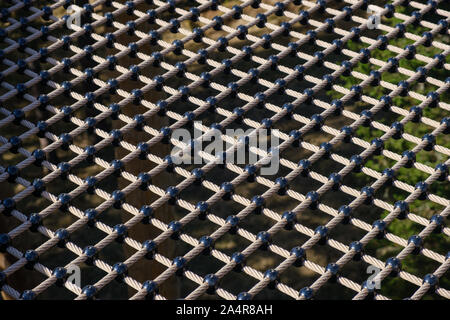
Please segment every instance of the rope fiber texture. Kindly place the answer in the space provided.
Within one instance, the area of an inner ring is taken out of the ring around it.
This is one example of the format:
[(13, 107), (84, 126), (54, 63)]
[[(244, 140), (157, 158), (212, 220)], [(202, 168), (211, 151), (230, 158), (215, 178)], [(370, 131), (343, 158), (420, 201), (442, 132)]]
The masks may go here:
[[(128, 288), (131, 299), (167, 299), (158, 289), (171, 277), (178, 277), (182, 283), (181, 299), (202, 299), (208, 294), (225, 299), (291, 298), (301, 300), (314, 298), (393, 299), (450, 298), (448, 271), (450, 264), (450, 228), (445, 225), (450, 214), (449, 189), (450, 124), (448, 94), (450, 85), (449, 6), (448, 0), (422, 1), (397, 0), (392, 2), (363, 0), (318, 1), (290, 0), (279, 2), (266, 0), (212, 1), (149, 0), (123, 1), (100, 0), (82, 5), (71, 0), (57, 1), (11, 0), (2, 2), (0, 37), (0, 114), (0, 183), (3, 190), (0, 211), (13, 227), (0, 235), (0, 249), (16, 259), (0, 273), (0, 290), (15, 299), (56, 298), (48, 295), (55, 286), (74, 299), (115, 298), (112, 287)], [(173, 164), (174, 155), (158, 156), (154, 153), (164, 144), (181, 149), (177, 155), (189, 154), (196, 141), (211, 139), (218, 127), (228, 149), (221, 155), (202, 150), (197, 154), (206, 161), (201, 165)], [(260, 155), (258, 162), (239, 164), (226, 161), (267, 128), (281, 143), (269, 150), (251, 146), (246, 152)], [(150, 258), (165, 269), (153, 279), (135, 279), (128, 270)], [(16, 290), (9, 278), (20, 270), (39, 273), (39, 283), (25, 291)], [(126, 199), (144, 190), (157, 195), (157, 200), (138, 208)], [(133, 227), (142, 223), (160, 232), (154, 239), (133, 239)], [(192, 130), (194, 121), (202, 136), (189, 142), (172, 135), (179, 128)], [(261, 168), (278, 153), (280, 170), (273, 177), (259, 174)], [(155, 218), (153, 212), (169, 205), (177, 213), (175, 222)], [(67, 26), (69, 5), (78, 4), (82, 25)], [(67, 270), (74, 266), (83, 267), (83, 286), (68, 280)], [(168, 240), (177, 242), (177, 256), (168, 257), (157, 249)], [(150, 171), (134, 176), (130, 169), (139, 158), (149, 164)], [(246, 129), (246, 139), (227, 134), (228, 127)], [(157, 176), (169, 176), (173, 186), (153, 184)], [(119, 254), (126, 245), (135, 252), (127, 258)], [(407, 296), (398, 297), (396, 287), (406, 287)], [(137, 144), (133, 136), (137, 132), (147, 140)], [(152, 119), (160, 119), (165, 126), (151, 127)], [(377, 12), (379, 23), (372, 28), (373, 12)], [(32, 247), (22, 244), (31, 237), (36, 238)], [(379, 270), (372, 278), (367, 267)], [(392, 73), (402, 81), (390, 82)], [(59, 255), (57, 264), (50, 258)], [(119, 148), (125, 156), (117, 157)]]

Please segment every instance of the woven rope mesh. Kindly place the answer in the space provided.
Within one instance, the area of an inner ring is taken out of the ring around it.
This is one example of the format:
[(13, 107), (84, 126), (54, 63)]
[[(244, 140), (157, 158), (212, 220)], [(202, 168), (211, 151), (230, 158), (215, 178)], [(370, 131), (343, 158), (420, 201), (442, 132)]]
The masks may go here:
[[(0, 247), (2, 254), (0, 281), (2, 295), (15, 299), (175, 299), (365, 299), (450, 299), (449, 217), (450, 109), (448, 90), (450, 86), (449, 39), (450, 7), (448, 1), (380, 1), (354, 0), (310, 2), (305, 0), (193, 1), (122, 1), (100, 0), (95, 2), (6, 0), (1, 1), (0, 178)], [(218, 129), (226, 145), (226, 160), (243, 148), (247, 156), (244, 162), (223, 161), (224, 155), (202, 150), (199, 154), (204, 161), (198, 164), (173, 163), (174, 146), (189, 154), (192, 143), (174, 135), (181, 128), (206, 138)], [(247, 139), (227, 134), (226, 129), (242, 129), (248, 139), (263, 132), (280, 140), (270, 148), (246, 147)], [(280, 166), (274, 175), (260, 173), (269, 158)], [(67, 278), (75, 265), (81, 269), (81, 284)], [(249, 153), (259, 154), (258, 162), (250, 163)], [(81, 20), (69, 18), (75, 11)]]

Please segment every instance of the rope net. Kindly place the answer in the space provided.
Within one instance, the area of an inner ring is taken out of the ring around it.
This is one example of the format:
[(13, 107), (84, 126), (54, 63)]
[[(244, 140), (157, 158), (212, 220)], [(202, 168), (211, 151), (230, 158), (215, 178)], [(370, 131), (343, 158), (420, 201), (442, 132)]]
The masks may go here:
[[(377, 2), (362, 0), (326, 1), (287, 0), (282, 2), (254, 0), (244, 1), (120, 1), (102, 0), (83, 4), (66, 1), (2, 1), (0, 38), (1, 42), (0, 142), (2, 199), (0, 210), (8, 227), (0, 237), (0, 250), (15, 258), (0, 274), (1, 291), (14, 299), (55, 298), (116, 298), (124, 294), (132, 299), (167, 299), (161, 287), (172, 278), (182, 284), (176, 298), (199, 299), (210, 297), (227, 299), (278, 298), (302, 299), (321, 298), (450, 298), (448, 273), (450, 230), (444, 223), (450, 212), (448, 196), (449, 134), (449, 38), (450, 9), (446, 0)], [(205, 139), (217, 131), (227, 145), (226, 153), (214, 154), (201, 149), (202, 165), (176, 164), (170, 149), (179, 147), (178, 155), (189, 154), (195, 141), (183, 141), (172, 134), (182, 127), (192, 132), (194, 126)], [(281, 142), (267, 150), (248, 146), (248, 139), (268, 130)], [(23, 271), (39, 280), (26, 290), (17, 290), (10, 278)], [(147, 263), (158, 265), (161, 271), (152, 278), (133, 277), (133, 267)], [(236, 164), (227, 160), (243, 148), (260, 156), (255, 163)], [(259, 170), (277, 153), (280, 170), (274, 175), (261, 175)], [(133, 236), (133, 229), (143, 224), (156, 235), (151, 240)], [(68, 279), (67, 270), (74, 266), (82, 267), (82, 285)], [(66, 9), (75, 3), (82, 23), (77, 26)], [(248, 130), (244, 138), (226, 134), (228, 128)], [(176, 248), (172, 257), (161, 247), (175, 241)], [(156, 216), (156, 212), (172, 210), (176, 218)], [(145, 172), (136, 172), (137, 162), (147, 165)]]

